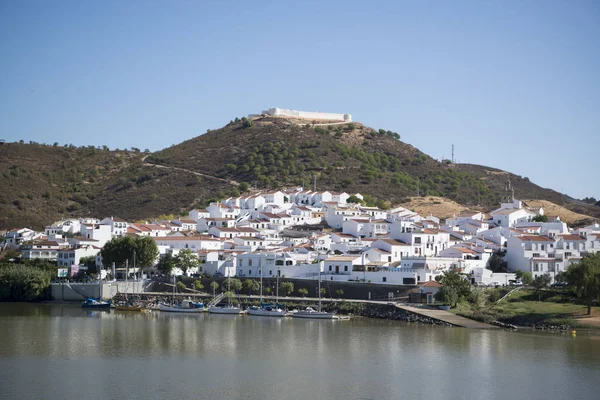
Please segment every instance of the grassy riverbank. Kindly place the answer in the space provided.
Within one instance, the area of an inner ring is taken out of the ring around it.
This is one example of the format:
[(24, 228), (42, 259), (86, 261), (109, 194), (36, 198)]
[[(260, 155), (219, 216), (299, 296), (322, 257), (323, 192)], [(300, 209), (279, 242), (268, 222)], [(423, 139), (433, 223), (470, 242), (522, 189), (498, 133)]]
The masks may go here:
[(513, 293), (507, 298), (499, 302), (486, 302), (485, 304), (461, 303), (450, 311), (462, 316), (486, 322), (498, 321), (519, 326), (526, 326), (540, 328), (571, 328), (600, 329), (600, 307), (593, 307), (591, 316), (586, 315), (587, 309), (584, 305), (572, 303), (573, 296), (568, 293), (561, 293), (549, 290), (536, 294), (531, 290), (524, 289)]

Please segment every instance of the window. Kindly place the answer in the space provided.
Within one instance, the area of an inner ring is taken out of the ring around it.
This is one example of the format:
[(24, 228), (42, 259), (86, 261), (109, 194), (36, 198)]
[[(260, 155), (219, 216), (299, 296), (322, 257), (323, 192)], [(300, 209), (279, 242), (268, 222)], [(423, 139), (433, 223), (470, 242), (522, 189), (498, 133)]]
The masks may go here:
[(387, 278), (385, 277), (383, 277), (382, 280), (383, 282), (387, 282)]
[(269, 273), (269, 275), (273, 275), (272, 270), (270, 270)]
[(545, 247), (542, 243), (541, 248), (541, 250), (544, 251), (545, 249)]
[(348, 266), (346, 266), (348, 265), (344, 266), (344, 271), (347, 272), (348, 270)]
[(532, 257), (537, 258), (541, 257), (540, 256), (540, 254), (538, 253), (534, 253), (533, 252)]
[(252, 266), (252, 259), (249, 259), (248, 262), (248, 266)]
[(332, 271), (332, 267), (331, 264), (329, 267), (329, 271)]
[(416, 244), (421, 244), (421, 238), (419, 237), (415, 237), (414, 242)]

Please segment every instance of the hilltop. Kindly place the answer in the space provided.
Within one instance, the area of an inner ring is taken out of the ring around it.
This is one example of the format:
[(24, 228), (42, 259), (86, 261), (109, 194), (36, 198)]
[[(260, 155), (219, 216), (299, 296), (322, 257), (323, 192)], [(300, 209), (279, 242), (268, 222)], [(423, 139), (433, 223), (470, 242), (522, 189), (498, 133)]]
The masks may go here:
[[(455, 204), (454, 208), (471, 208), (486, 211), (495, 207), (505, 193), (506, 182), (509, 178), (518, 198), (546, 200), (587, 217), (600, 217), (600, 208), (576, 200), (555, 191), (539, 187), (526, 178), (490, 167), (437, 161), (409, 144), (402, 142), (398, 134), (381, 129), (375, 130), (357, 122), (320, 125), (316, 124), (301, 124), (299, 120), (270, 116), (233, 121), (223, 127), (151, 154), (135, 151), (99, 149), (94, 147), (52, 146), (37, 144), (7, 143), (0, 147), (0, 228), (23, 226), (41, 227), (65, 216), (116, 216), (132, 220), (155, 217), (162, 214), (184, 213), (192, 207), (203, 206), (212, 199), (234, 196), (247, 186), (260, 190), (293, 186), (313, 187), (315, 176), (317, 190), (357, 192), (373, 196), (370, 201), (378, 205), (405, 204), (412, 197), (431, 196), (442, 197)], [(444, 209), (431, 208), (433, 213), (443, 217)]]

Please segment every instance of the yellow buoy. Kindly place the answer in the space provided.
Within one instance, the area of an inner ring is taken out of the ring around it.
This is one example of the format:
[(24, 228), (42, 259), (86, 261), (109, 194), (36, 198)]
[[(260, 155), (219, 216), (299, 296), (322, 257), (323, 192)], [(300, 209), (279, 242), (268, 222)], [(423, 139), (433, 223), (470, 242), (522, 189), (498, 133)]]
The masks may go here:
[(576, 330), (572, 330), (571, 332), (572, 336), (576, 336), (576, 332), (577, 334)]

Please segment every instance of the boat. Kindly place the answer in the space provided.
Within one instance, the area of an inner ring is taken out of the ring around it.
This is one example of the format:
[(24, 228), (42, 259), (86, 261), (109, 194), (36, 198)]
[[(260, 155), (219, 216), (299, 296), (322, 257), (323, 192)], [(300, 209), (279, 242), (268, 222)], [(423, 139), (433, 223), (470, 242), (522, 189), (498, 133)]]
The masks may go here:
[[(140, 305), (134, 303), (128, 299), (128, 283), (127, 279), (128, 275), (128, 260), (126, 260), (125, 287), (126, 285), (125, 292), (125, 302), (119, 303), (114, 305), (115, 310), (124, 311), (128, 311), (141, 312), (145, 309)], [(133, 254), (133, 259), (134, 269), (135, 271), (135, 250)]]
[(283, 317), (286, 315), (286, 311), (278, 307), (278, 297), (279, 277), (279, 273), (277, 274), (276, 295), (276, 301), (274, 306), (270, 304), (264, 304), (262, 300), (263, 300), (263, 282), (262, 265), (260, 268), (261, 275), (260, 278), (260, 306), (252, 306), (248, 307), (247, 311), (249, 315), (257, 316), (278, 317)]
[(288, 314), (289, 315), (295, 318), (326, 319), (339, 319), (339, 317), (333, 313), (325, 312), (321, 310), (321, 274), (319, 271), (318, 298), (319, 299), (318, 306), (318, 310), (314, 310), (311, 306), (303, 310), (295, 310)]
[(159, 304), (159, 311), (171, 312), (192, 313), (201, 313), (204, 311), (204, 307), (203, 303), (198, 303), (188, 299), (184, 299), (181, 304), (167, 304), (163, 303)]
[(176, 291), (175, 276), (173, 282), (173, 296), (171, 304), (163, 303), (159, 304), (159, 311), (171, 312), (192, 313), (200, 313), (204, 311), (204, 304), (202, 303), (194, 302), (189, 299), (184, 299), (180, 304), (175, 302), (175, 289)]
[(112, 306), (110, 302), (92, 298), (88, 298), (81, 303), (82, 308), (95, 309), (108, 309)]
[(81, 304), (82, 308), (93, 309), (109, 309), (111, 306), (111, 302), (102, 300), (102, 288), (101, 269), (98, 275), (99, 289), (99, 298), (97, 299), (89, 297), (84, 300)]
[[(231, 304), (230, 296), (228, 296), (228, 304), (225, 306), (220, 306), (214, 305), (208, 307), (208, 312), (216, 314), (240, 314), (244, 312), (240, 307), (237, 307)], [(228, 292), (230, 292), (231, 279), (229, 276), (228, 281)]]
[(319, 311), (315, 310), (311, 307), (308, 307), (304, 310), (295, 310), (290, 313), (291, 316), (295, 318), (302, 318), (325, 319), (337, 319), (336, 315), (332, 313), (328, 313), (323, 311)]

